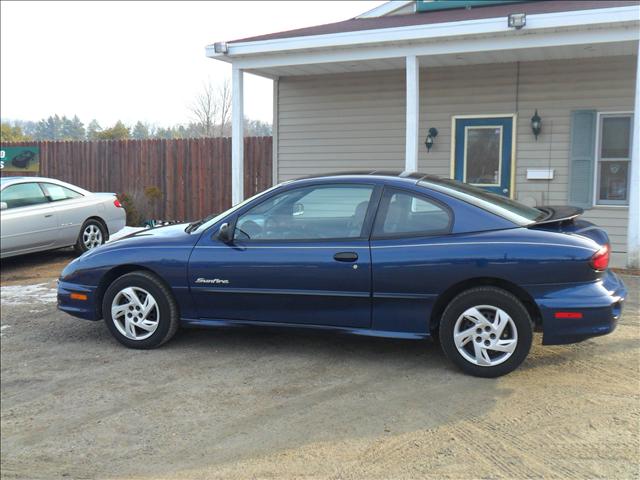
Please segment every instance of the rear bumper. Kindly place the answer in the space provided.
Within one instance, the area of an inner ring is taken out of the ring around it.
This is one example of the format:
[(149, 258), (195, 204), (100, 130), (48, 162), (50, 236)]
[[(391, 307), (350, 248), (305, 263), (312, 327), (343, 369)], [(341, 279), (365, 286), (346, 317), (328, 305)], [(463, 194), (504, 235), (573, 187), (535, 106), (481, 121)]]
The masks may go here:
[[(563, 287), (556, 285), (551, 292), (548, 286), (540, 286), (534, 287), (530, 290), (542, 314), (543, 344), (548, 345), (576, 343), (592, 337), (608, 334), (614, 330), (621, 315), (627, 292), (625, 285), (613, 272), (607, 271), (603, 278), (597, 282)], [(555, 318), (556, 312), (578, 312), (583, 318)]]
[[(95, 287), (91, 287), (62, 281), (58, 281), (57, 300), (57, 305), (58, 309), (73, 316), (84, 319), (95, 321), (100, 319), (97, 312), (95, 298)], [(87, 295), (87, 300), (78, 300), (70, 298), (72, 293), (79, 293)]]

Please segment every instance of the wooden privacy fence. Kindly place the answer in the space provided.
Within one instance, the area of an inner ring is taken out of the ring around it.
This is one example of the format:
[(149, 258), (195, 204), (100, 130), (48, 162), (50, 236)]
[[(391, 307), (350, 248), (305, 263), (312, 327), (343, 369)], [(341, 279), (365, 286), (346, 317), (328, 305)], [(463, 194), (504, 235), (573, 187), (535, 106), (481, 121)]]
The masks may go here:
[[(231, 138), (195, 138), (166, 140), (155, 139), (143, 140), (120, 140), (2, 143), (1, 147), (22, 146), (38, 146), (40, 150), (40, 176), (54, 178), (74, 184), (94, 192), (113, 192), (127, 195), (133, 199), (142, 199), (148, 204), (144, 212), (156, 218), (171, 220), (191, 220), (222, 211), (231, 206)], [(272, 137), (246, 137), (244, 145), (244, 190), (246, 198), (272, 186)], [(145, 199), (145, 191), (150, 189), (156, 193), (157, 198), (153, 200)], [(2, 175), (30, 175), (26, 173), (3, 171)]]

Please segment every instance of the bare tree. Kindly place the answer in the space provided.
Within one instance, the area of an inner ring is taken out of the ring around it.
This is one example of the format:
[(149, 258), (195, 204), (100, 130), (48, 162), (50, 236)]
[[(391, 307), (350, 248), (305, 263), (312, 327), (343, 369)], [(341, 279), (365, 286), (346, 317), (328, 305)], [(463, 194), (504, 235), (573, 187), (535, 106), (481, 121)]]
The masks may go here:
[(228, 135), (228, 129), (230, 121), (232, 101), (231, 89), (230, 84), (228, 79), (227, 79), (218, 87), (217, 96), (218, 102), (220, 106), (219, 113), (219, 135), (222, 136)]
[(231, 89), (228, 79), (216, 88), (210, 80), (204, 84), (201, 92), (196, 98), (191, 108), (191, 110), (200, 126), (203, 136), (210, 137), (219, 136), (223, 136), (227, 133), (230, 120), (231, 106)]
[(203, 91), (197, 96), (191, 109), (201, 127), (203, 136), (209, 137), (214, 136), (213, 133), (215, 122), (215, 118), (218, 112), (218, 107), (215, 100), (215, 94), (213, 85), (210, 80), (207, 83), (203, 84)]

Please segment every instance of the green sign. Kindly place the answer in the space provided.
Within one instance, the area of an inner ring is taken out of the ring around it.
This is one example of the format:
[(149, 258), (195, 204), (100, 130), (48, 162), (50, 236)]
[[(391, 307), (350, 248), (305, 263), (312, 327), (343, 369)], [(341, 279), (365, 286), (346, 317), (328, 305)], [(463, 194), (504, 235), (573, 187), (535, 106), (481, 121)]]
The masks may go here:
[(1, 147), (0, 152), (0, 170), (3, 172), (10, 172), (14, 173), (21, 172), (25, 172), (38, 173), (40, 164), (40, 147), (36, 146), (15, 146), (13, 147)]
[(524, 0), (418, 0), (416, 4), (416, 9), (418, 12), (433, 11), (479, 7), (495, 5), (515, 3), (522, 3)]

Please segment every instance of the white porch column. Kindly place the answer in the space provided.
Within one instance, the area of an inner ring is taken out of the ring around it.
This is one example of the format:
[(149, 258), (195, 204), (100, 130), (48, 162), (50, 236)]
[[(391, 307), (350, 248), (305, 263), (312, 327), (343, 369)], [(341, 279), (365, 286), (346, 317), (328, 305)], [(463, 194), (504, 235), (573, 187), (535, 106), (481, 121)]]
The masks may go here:
[(640, 41), (638, 47), (634, 110), (632, 136), (632, 145), (629, 202), (628, 247), (627, 267), (631, 268), (640, 268)]
[(406, 135), (405, 158), (405, 171), (414, 172), (418, 170), (419, 123), (419, 62), (415, 55), (406, 56)]
[(244, 125), (243, 102), (243, 71), (234, 65), (232, 68), (232, 206), (240, 203), (244, 198), (243, 182), (244, 174)]

